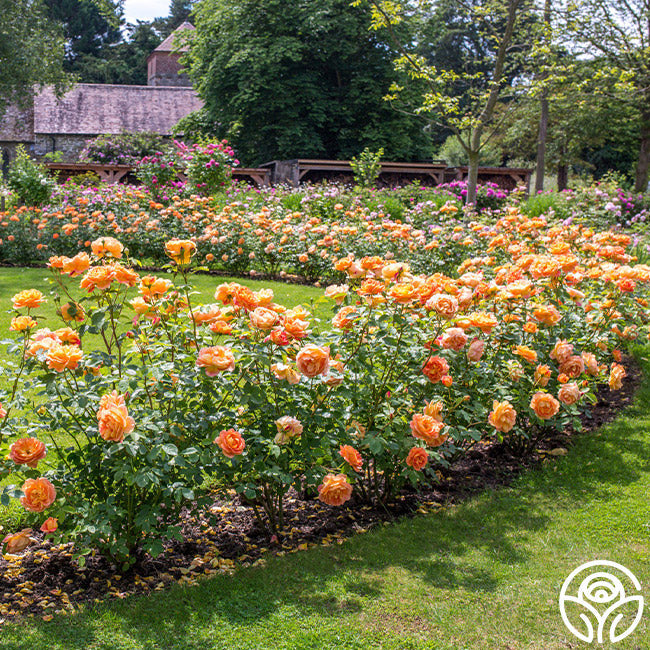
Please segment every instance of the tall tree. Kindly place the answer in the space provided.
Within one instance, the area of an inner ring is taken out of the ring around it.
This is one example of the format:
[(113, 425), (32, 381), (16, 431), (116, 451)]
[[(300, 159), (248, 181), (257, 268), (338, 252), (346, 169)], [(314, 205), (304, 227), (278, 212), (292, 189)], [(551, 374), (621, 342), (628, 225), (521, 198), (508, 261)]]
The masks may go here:
[(625, 104), (638, 111), (639, 118), (638, 123), (639, 143), (635, 185), (636, 191), (646, 191), (648, 187), (650, 164), (650, 0), (573, 0), (566, 3), (566, 23), (569, 46), (581, 47), (577, 52), (607, 61), (607, 68), (600, 68), (591, 85), (592, 92), (602, 94), (617, 102)]
[(369, 32), (369, 11), (350, 11), (349, 0), (305, 0), (296, 4), (278, 0), (199, 0), (194, 12), (196, 31), (188, 58), (192, 77), (205, 105), (208, 122), (216, 123), (219, 136), (230, 137), (237, 147), (239, 157), (251, 164), (278, 158), (311, 157), (348, 158), (368, 146), (375, 149), (383, 146), (386, 158), (414, 159), (431, 156), (430, 137), (423, 133), (424, 120), (395, 111), (382, 100), (395, 76), (392, 66), (393, 51), (378, 34)]
[[(479, 163), (481, 150), (501, 127), (507, 112), (497, 110), (498, 103), (507, 101), (511, 106), (517, 95), (515, 69), (521, 65), (521, 53), (527, 51), (532, 32), (526, 28), (534, 19), (531, 2), (527, 0), (455, 0), (461, 24), (474, 26), (478, 39), (469, 39), (470, 44), (480, 43), (483, 50), (481, 56), (461, 67), (450, 62), (438, 64), (421, 54), (423, 45), (416, 46), (400, 37), (397, 28), (406, 19), (429, 10), (430, 3), (393, 0), (368, 0), (373, 12), (373, 29), (388, 29), (401, 55), (397, 61), (398, 67), (409, 75), (412, 82), (425, 83), (425, 90), (419, 101), (418, 112), (430, 115), (435, 122), (451, 131), (457, 138), (469, 159), (467, 203), (475, 203)], [(393, 99), (408, 88), (395, 84)], [(353, 4), (363, 6), (365, 0), (356, 0)]]
[(154, 19), (152, 23), (153, 28), (164, 38), (168, 36), (184, 22), (189, 21), (193, 8), (194, 0), (171, 0), (168, 16)]
[(40, 0), (0, 0), (0, 116), (10, 102), (25, 101), (30, 97), (34, 86), (54, 85), (60, 88), (64, 86), (66, 79), (63, 69), (64, 47), (63, 35), (59, 25), (48, 20), (46, 9)]

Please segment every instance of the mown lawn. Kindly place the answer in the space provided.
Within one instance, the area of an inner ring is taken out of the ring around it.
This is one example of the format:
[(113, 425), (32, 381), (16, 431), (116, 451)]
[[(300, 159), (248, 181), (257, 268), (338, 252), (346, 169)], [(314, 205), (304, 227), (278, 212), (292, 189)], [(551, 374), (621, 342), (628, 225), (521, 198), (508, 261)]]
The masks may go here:
[[(589, 647), (572, 637), (561, 621), (556, 602), (562, 582), (575, 567), (589, 560), (608, 559), (627, 566), (641, 581), (646, 599), (650, 596), (649, 490), (650, 486), (650, 385), (646, 383), (631, 406), (613, 423), (592, 434), (577, 438), (566, 455), (520, 477), (511, 487), (485, 493), (450, 509), (397, 522), (335, 545), (268, 559), (266, 565), (208, 579), (193, 587), (177, 587), (147, 596), (102, 603), (70, 616), (56, 617), (50, 622), (32, 620), (0, 627), (0, 649), (179, 649), (183, 650), (229, 649), (272, 650), (392, 648), (396, 650), (433, 648), (494, 650), (576, 648)], [(647, 614), (631, 636), (613, 648), (650, 648), (650, 630)], [(650, 371), (649, 348), (638, 352), (647, 375)]]

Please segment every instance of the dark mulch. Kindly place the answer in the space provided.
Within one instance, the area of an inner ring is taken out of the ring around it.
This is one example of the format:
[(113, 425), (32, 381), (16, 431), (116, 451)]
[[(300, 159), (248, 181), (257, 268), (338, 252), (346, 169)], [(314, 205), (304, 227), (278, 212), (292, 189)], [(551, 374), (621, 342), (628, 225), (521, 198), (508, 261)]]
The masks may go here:
[[(236, 566), (264, 563), (264, 555), (280, 555), (318, 545), (337, 543), (354, 533), (363, 532), (377, 524), (458, 502), (479, 491), (507, 485), (523, 471), (568, 446), (577, 432), (564, 430), (535, 445), (534, 451), (522, 457), (501, 443), (480, 444), (439, 474), (440, 480), (432, 489), (420, 492), (406, 492), (384, 509), (351, 502), (340, 508), (328, 507), (315, 500), (302, 500), (293, 492), (286, 499), (286, 531), (281, 539), (269, 538), (268, 532), (257, 522), (250, 507), (244, 506), (237, 497), (216, 500), (208, 512), (184, 512), (183, 541), (170, 544), (160, 557), (143, 556), (128, 573), (121, 574), (100, 555), (90, 556), (83, 568), (73, 560), (71, 546), (53, 545), (39, 533), (33, 536), (40, 541), (18, 556), (6, 556), (0, 560), (0, 623), (23, 615), (39, 615), (49, 619), (53, 614), (72, 610), (80, 603), (164, 589), (170, 583), (193, 583), (201, 576), (230, 571)], [(614, 419), (630, 402), (642, 379), (641, 369), (629, 358), (625, 360), (627, 378), (621, 391), (611, 392), (606, 384), (598, 390), (598, 402), (584, 418), (581, 434), (587, 433)]]

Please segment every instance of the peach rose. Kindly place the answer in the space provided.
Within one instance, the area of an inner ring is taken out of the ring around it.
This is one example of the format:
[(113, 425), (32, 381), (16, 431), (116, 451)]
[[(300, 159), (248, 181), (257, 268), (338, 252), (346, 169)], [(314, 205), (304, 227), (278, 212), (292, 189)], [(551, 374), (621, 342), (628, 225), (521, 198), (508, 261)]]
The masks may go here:
[(165, 244), (165, 249), (168, 256), (179, 265), (187, 265), (196, 251), (196, 245), (193, 241), (189, 240), (172, 239)]
[(91, 249), (93, 253), (97, 258), (101, 259), (106, 256), (118, 259), (122, 257), (124, 247), (118, 240), (112, 237), (101, 237), (91, 243)]
[(435, 294), (427, 300), (425, 307), (429, 310), (434, 310), (436, 314), (446, 319), (450, 319), (454, 317), (458, 311), (459, 307), (457, 299), (453, 296), (445, 294)]
[(226, 457), (232, 458), (236, 455), (242, 454), (245, 448), (245, 442), (241, 434), (232, 428), (227, 430), (222, 430), (219, 435), (214, 441), (214, 443), (218, 444)]
[(550, 354), (550, 358), (555, 360), (561, 364), (571, 357), (573, 353), (573, 345), (565, 340), (557, 340)]
[(299, 371), (306, 377), (311, 378), (328, 373), (330, 363), (329, 348), (322, 348), (312, 344), (308, 344), (299, 351), (296, 357), (296, 365)]
[(534, 377), (535, 383), (544, 388), (549, 382), (551, 377), (551, 369), (548, 365), (544, 364), (539, 364), (534, 373)]
[(510, 403), (507, 401), (500, 402), (495, 400), (493, 403), (493, 408), (488, 417), (488, 422), (498, 431), (505, 433), (511, 431), (515, 424), (517, 413)]
[(82, 307), (78, 303), (74, 302), (66, 302), (60, 309), (60, 314), (63, 320), (67, 322), (74, 321), (78, 322), (82, 322), (85, 318), (85, 313)]
[(441, 344), (444, 349), (451, 349), (457, 351), (461, 350), (467, 342), (468, 338), (463, 329), (458, 327), (454, 327), (446, 330), (442, 336), (441, 340)]
[(581, 356), (573, 355), (564, 360), (560, 365), (559, 372), (566, 375), (571, 378), (578, 378), (584, 371), (584, 362)]
[(444, 376), (446, 376), (449, 370), (449, 366), (446, 360), (438, 356), (433, 356), (427, 360), (422, 369), (423, 374), (433, 383), (441, 381)]
[(617, 363), (612, 363), (611, 367), (610, 374), (608, 381), (610, 390), (619, 390), (622, 386), (622, 381), (626, 374), (626, 370), (621, 364)]
[(7, 545), (6, 553), (11, 554), (18, 553), (31, 545), (34, 541), (30, 536), (32, 529), (22, 529), (20, 532), (8, 535), (2, 540), (2, 543)]
[(125, 435), (131, 433), (135, 427), (135, 420), (128, 415), (127, 407), (124, 402), (124, 398), (113, 391), (112, 395), (105, 395), (100, 402), (100, 408), (97, 413), (99, 434), (105, 441), (122, 442)]
[(558, 323), (562, 317), (556, 307), (552, 305), (544, 305), (533, 309), (533, 317), (539, 322), (548, 326), (552, 326)]
[(408, 304), (414, 301), (419, 296), (416, 288), (411, 282), (405, 282), (394, 285), (390, 290), (390, 295), (397, 304)]
[(77, 277), (89, 269), (91, 261), (87, 253), (81, 252), (76, 255), (72, 258), (65, 258), (62, 267), (62, 271), (72, 277)]
[(538, 417), (542, 419), (550, 419), (558, 413), (560, 405), (558, 401), (550, 394), (542, 392), (536, 392), (531, 399), (530, 406)]
[(278, 315), (276, 312), (264, 307), (258, 307), (248, 314), (252, 325), (257, 328), (263, 330), (268, 330), (273, 328), (278, 321)]
[(284, 329), (287, 334), (294, 339), (299, 340), (303, 339), (310, 333), (308, 329), (309, 325), (309, 322), (297, 316), (291, 315), (285, 318), (283, 325)]
[(341, 456), (350, 466), (355, 472), (360, 472), (362, 468), (363, 463), (363, 459), (361, 455), (355, 448), (350, 445), (341, 445), (339, 452)]
[(24, 508), (33, 512), (41, 512), (51, 506), (56, 497), (56, 490), (50, 481), (42, 477), (37, 479), (27, 479), (21, 488), (24, 494), (20, 501)]
[(299, 420), (290, 416), (283, 416), (278, 419), (275, 422), (278, 432), (274, 439), (275, 444), (285, 444), (293, 438), (300, 436), (303, 431), (303, 426)]
[(205, 369), (207, 376), (212, 377), (216, 376), (221, 372), (227, 371), (231, 372), (235, 367), (235, 358), (231, 349), (223, 346), (214, 346), (200, 349), (197, 359), (196, 365)]
[(292, 367), (281, 363), (271, 364), (271, 370), (276, 378), (282, 380), (286, 380), (290, 384), (294, 385), (300, 382), (300, 374)]
[(139, 290), (145, 300), (157, 300), (169, 290), (172, 288), (173, 284), (170, 280), (153, 276), (146, 276), (140, 279)]
[(86, 289), (88, 293), (92, 293), (95, 289), (104, 290), (109, 289), (116, 276), (114, 268), (110, 266), (96, 266), (89, 269), (80, 282), (80, 288)]
[(47, 534), (55, 532), (58, 528), (58, 519), (53, 517), (48, 517), (40, 527), (41, 532)]
[(353, 316), (357, 313), (357, 309), (353, 306), (343, 306), (337, 313), (333, 318), (332, 322), (334, 326), (340, 329), (349, 329), (353, 325), (355, 317)]
[(599, 372), (598, 364), (596, 356), (592, 353), (587, 352), (583, 352), (581, 356), (583, 360), (586, 372), (590, 375), (593, 376), (597, 375)]
[(49, 368), (58, 372), (62, 372), (66, 369), (72, 370), (76, 369), (83, 356), (81, 349), (75, 346), (63, 345), (56, 343), (49, 348), (46, 357), (48, 369)]
[(469, 361), (474, 362), (479, 362), (484, 354), (485, 342), (479, 339), (474, 339), (470, 344), (467, 351), (467, 356)]
[(37, 327), (38, 323), (33, 319), (29, 316), (20, 316), (12, 318), (9, 329), (16, 332), (20, 332)]
[(436, 421), (441, 422), (443, 421), (441, 414), (444, 407), (444, 403), (440, 401), (432, 402), (434, 401), (426, 403), (423, 414), (434, 418)]
[(528, 347), (522, 345), (518, 345), (513, 350), (515, 354), (516, 354), (526, 361), (532, 364), (537, 362), (537, 352)]
[(562, 385), (558, 392), (558, 397), (559, 401), (567, 405), (573, 404), (579, 400), (581, 396), (581, 392), (577, 384), (573, 382), (569, 383)]
[(431, 416), (420, 414), (415, 414), (410, 422), (410, 426), (413, 436), (423, 440), (429, 445), (434, 447), (442, 445), (447, 440), (447, 435), (442, 433), (445, 426), (443, 422), (439, 422)]
[(322, 484), (318, 486), (319, 499), (326, 504), (332, 506), (340, 506), (351, 498), (352, 492), (352, 487), (349, 483), (345, 474), (329, 474), (324, 477)]
[(42, 293), (35, 289), (28, 289), (20, 292), (12, 297), (13, 309), (20, 309), (25, 308), (30, 309), (35, 309), (42, 305), (46, 301)]
[(37, 467), (39, 461), (46, 456), (46, 447), (44, 443), (33, 437), (17, 439), (11, 446), (9, 456), (16, 464), (24, 464), (33, 469)]
[(424, 448), (420, 447), (413, 447), (409, 452), (406, 459), (406, 464), (413, 468), (416, 471), (420, 471), (427, 465), (429, 457), (428, 458), (428, 453)]

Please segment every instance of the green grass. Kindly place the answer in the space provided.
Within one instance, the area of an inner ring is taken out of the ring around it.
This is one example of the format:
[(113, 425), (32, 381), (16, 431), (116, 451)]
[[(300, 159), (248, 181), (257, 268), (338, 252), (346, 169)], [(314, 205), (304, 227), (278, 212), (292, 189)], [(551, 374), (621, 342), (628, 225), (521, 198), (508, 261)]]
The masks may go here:
[[(222, 649), (279, 650), (388, 648), (397, 650), (435, 648), (492, 650), (586, 648), (563, 627), (556, 602), (562, 582), (575, 567), (592, 559), (609, 559), (627, 566), (641, 581), (646, 599), (650, 596), (650, 560), (648, 491), (650, 487), (650, 385), (645, 384), (633, 404), (615, 422), (594, 433), (577, 438), (566, 455), (522, 476), (510, 487), (488, 492), (447, 510), (393, 523), (336, 545), (269, 559), (265, 565), (205, 580), (192, 587), (177, 587), (151, 595), (101, 603), (71, 616), (55, 617), (53, 621), (30, 620), (0, 628), (0, 649), (20, 649), (203, 650)], [(650, 648), (650, 630), (647, 614), (634, 634), (613, 648)], [(643, 360), (647, 377), (650, 361)]]

